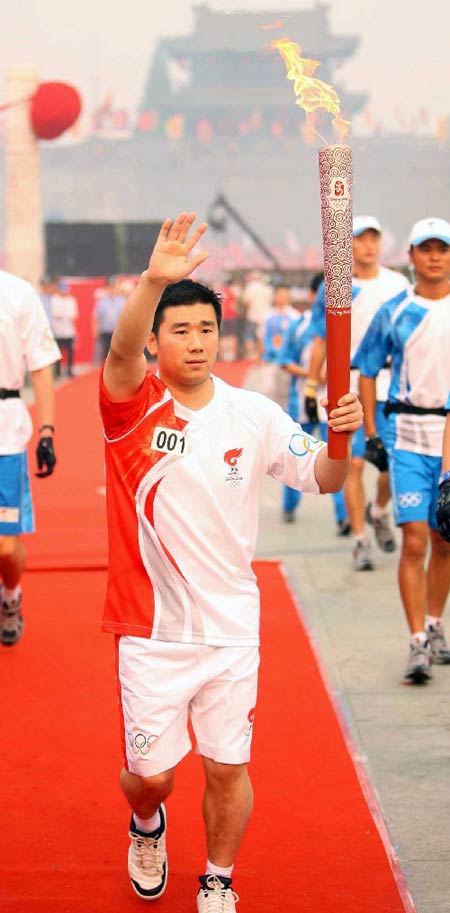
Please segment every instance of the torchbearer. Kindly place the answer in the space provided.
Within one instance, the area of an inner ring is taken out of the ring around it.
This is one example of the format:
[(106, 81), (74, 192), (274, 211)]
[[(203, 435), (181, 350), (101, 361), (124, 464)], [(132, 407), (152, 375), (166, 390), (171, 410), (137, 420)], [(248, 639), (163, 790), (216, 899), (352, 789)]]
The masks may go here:
[[(251, 565), (257, 534), (259, 494), (266, 473), (297, 490), (322, 493), (341, 490), (350, 460), (330, 460), (324, 443), (311, 436), (268, 397), (229, 386), (211, 374), (218, 350), (221, 315), (220, 298), (211, 290), (187, 277), (208, 255), (193, 250), (208, 229), (204, 223), (193, 229), (195, 213), (183, 213), (163, 224), (150, 260), (119, 316), (101, 377), (100, 404), (104, 424), (108, 522), (111, 531), (108, 582), (103, 629), (115, 635), (124, 760), (120, 783), (131, 810), (128, 868), (132, 889), (146, 901), (156, 900), (166, 889), (168, 874), (165, 803), (173, 790), (175, 768), (191, 747), (187, 724), (190, 716), (206, 778), (203, 809), (208, 854), (197, 897), (197, 913), (235, 913), (237, 896), (232, 883), (234, 862), (252, 810), (253, 794), (248, 768), (255, 710), (259, 656), (259, 595)], [(347, 393), (329, 418), (337, 433), (356, 433), (362, 424), (362, 409), (355, 393)], [(144, 348), (157, 357), (158, 374), (148, 371)]]

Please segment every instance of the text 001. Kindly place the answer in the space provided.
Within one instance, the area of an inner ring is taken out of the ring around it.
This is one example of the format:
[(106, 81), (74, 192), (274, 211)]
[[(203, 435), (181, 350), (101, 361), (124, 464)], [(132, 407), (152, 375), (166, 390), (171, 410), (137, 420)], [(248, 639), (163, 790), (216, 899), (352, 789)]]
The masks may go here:
[(182, 432), (173, 429), (157, 426), (154, 431), (151, 445), (151, 449), (161, 452), (181, 455), (184, 453), (186, 444), (185, 438)]

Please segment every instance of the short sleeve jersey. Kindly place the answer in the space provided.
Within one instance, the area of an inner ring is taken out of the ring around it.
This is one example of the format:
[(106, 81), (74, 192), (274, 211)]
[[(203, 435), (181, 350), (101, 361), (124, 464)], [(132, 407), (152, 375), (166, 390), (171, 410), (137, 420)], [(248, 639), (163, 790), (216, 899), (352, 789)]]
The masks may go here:
[[(381, 305), (409, 287), (409, 282), (402, 274), (384, 267), (380, 267), (377, 276), (366, 280), (353, 277), (352, 282), (351, 348), (352, 358), (373, 317)], [(325, 338), (326, 334), (326, 312), (325, 283), (321, 284), (314, 305), (312, 322), (315, 335)], [(389, 370), (380, 371), (377, 381), (377, 400), (382, 401), (386, 400), (389, 383)], [(352, 371), (351, 387), (357, 392), (358, 386), (358, 372)]]
[(178, 642), (217, 645), (257, 645), (259, 638), (259, 595), (251, 563), (256, 543), (259, 499), (263, 480), (266, 473), (300, 490), (319, 493), (314, 468), (322, 443), (307, 435), (279, 406), (260, 394), (236, 389), (214, 377), (214, 397), (202, 410), (192, 411), (174, 401), (169, 391), (155, 375), (148, 373), (138, 394), (127, 402), (111, 402), (101, 381), (100, 404), (104, 424), (109, 538), (109, 571), (103, 629), (110, 632)]
[[(25, 381), (25, 372), (38, 370), (58, 360), (61, 355), (49, 325), (48, 319), (41, 300), (30, 283), (0, 270), (0, 387), (20, 391)], [(32, 432), (31, 418), (24, 402), (18, 398), (0, 400), (0, 455), (12, 455), (24, 451)]]
[(98, 323), (98, 328), (100, 333), (111, 333), (113, 332), (124, 305), (125, 299), (122, 295), (106, 292), (98, 298), (93, 311), (93, 315)]
[(264, 337), (264, 347), (263, 358), (265, 361), (274, 362), (277, 360), (294, 318), (294, 314), (293, 309), (289, 308), (282, 311), (277, 311), (270, 316), (266, 323)]
[[(445, 409), (450, 383), (450, 362), (448, 356), (448, 341), (450, 337), (450, 295), (437, 300), (421, 298), (411, 290), (404, 292), (385, 304), (375, 315), (353, 359), (364, 376), (375, 377), (389, 355), (392, 360), (392, 373), (388, 396), (390, 401), (428, 409)], [(402, 413), (391, 417), (395, 424), (395, 447), (433, 456), (441, 456), (444, 422), (444, 417), (430, 413), (422, 415)]]
[[(310, 360), (312, 343), (314, 336), (311, 320), (311, 310), (306, 310), (298, 319), (291, 324), (284, 343), (277, 360), (281, 366), (293, 364), (307, 368)], [(292, 375), (291, 379), (288, 402), (288, 412), (294, 418), (303, 423), (308, 421), (304, 408), (304, 388), (307, 377)], [(327, 420), (326, 412), (320, 404), (320, 400), (325, 394), (325, 387), (320, 387), (317, 391), (318, 409), (320, 423)]]
[(66, 339), (75, 337), (75, 321), (78, 316), (78, 304), (76, 298), (71, 295), (61, 295), (57, 293), (51, 296), (51, 320), (53, 331), (57, 339)]

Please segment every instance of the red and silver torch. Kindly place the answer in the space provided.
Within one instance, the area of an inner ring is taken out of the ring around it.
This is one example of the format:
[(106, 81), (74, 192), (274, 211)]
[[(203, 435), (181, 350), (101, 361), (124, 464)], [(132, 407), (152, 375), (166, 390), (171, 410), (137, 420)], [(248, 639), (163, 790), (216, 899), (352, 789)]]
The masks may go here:
[[(278, 39), (271, 44), (282, 54), (287, 70), (287, 78), (293, 81), (297, 104), (305, 110), (309, 129), (325, 144), (319, 151), (320, 192), (326, 300), (327, 378), (329, 410), (334, 409), (340, 397), (349, 391), (350, 373), (351, 311), (353, 258), (352, 229), (352, 156), (350, 147), (341, 143), (350, 125), (341, 116), (339, 99), (334, 89), (313, 75), (320, 63), (314, 60), (302, 58), (300, 45), (286, 39)], [(314, 114), (321, 110), (333, 115), (333, 127), (339, 138), (338, 144), (328, 144), (317, 131), (314, 122)], [(328, 454), (332, 459), (344, 459), (347, 454), (347, 434), (334, 432), (329, 429)]]

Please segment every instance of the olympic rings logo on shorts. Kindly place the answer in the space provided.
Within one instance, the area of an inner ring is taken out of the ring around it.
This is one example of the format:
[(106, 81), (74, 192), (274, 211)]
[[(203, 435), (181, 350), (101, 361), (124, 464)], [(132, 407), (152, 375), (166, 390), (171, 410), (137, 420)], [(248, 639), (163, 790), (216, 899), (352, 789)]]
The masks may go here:
[(142, 755), (147, 755), (150, 751), (152, 746), (159, 736), (153, 735), (147, 736), (140, 732), (135, 735), (131, 732), (127, 732), (128, 741), (132, 752), (135, 755), (141, 754)]
[(421, 504), (423, 500), (423, 495), (419, 492), (405, 492), (397, 496), (397, 503), (400, 508), (410, 508), (417, 507)]

